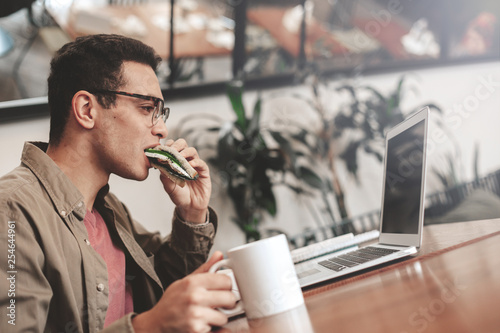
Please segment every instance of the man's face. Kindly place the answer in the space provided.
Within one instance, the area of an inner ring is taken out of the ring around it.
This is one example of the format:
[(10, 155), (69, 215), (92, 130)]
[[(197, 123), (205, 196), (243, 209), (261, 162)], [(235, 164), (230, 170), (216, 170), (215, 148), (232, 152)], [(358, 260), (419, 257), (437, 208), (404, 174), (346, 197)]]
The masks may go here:
[[(165, 138), (168, 133), (165, 125), (161, 119), (153, 127), (152, 120), (152, 110), (154, 102), (128, 96), (116, 95), (116, 104), (109, 109), (101, 108), (97, 130), (97, 137), (96, 147), (100, 164), (109, 173), (113, 173), (124, 178), (139, 180), (144, 180), (148, 175), (150, 164), (144, 153), (144, 149), (156, 146), (161, 138)], [(158, 80), (152, 68), (146, 65), (133, 62), (124, 62), (123, 66), (124, 86), (117, 89), (124, 92), (156, 97), (163, 99)]]

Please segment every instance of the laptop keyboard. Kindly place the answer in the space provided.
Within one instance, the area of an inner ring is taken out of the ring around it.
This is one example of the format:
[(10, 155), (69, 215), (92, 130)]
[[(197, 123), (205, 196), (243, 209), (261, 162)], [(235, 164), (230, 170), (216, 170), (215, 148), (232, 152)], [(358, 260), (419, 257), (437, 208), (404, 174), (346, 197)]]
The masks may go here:
[(373, 260), (383, 257), (398, 251), (400, 250), (395, 249), (388, 249), (368, 246), (339, 256), (334, 257), (317, 263), (327, 268), (338, 272), (343, 270), (347, 268), (353, 267), (364, 263)]

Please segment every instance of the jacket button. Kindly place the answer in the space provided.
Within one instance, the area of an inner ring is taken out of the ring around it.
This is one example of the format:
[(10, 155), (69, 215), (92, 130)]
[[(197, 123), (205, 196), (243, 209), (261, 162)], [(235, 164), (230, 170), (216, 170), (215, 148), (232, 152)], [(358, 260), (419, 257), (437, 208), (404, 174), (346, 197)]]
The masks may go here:
[(97, 285), (97, 289), (100, 293), (101, 292), (104, 290), (104, 284), (100, 283)]
[(87, 239), (84, 240), (87, 245), (90, 245), (91, 244), (89, 240)]

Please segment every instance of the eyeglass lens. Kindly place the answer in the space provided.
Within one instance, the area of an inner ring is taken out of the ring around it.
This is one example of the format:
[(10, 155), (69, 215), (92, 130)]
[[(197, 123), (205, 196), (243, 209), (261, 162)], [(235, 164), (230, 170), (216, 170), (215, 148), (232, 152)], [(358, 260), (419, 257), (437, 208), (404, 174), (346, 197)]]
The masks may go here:
[(164, 123), (168, 118), (169, 117), (170, 109), (164, 107), (164, 103), (162, 100), (158, 100), (158, 101), (153, 114), (153, 118), (152, 120), (154, 125), (156, 125), (161, 117)]

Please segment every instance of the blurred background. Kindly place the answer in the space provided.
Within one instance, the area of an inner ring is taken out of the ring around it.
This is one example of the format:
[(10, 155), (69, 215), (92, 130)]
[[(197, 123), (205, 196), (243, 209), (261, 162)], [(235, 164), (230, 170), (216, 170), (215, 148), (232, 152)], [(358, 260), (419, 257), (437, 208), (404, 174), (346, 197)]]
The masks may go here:
[[(224, 251), (235, 245), (284, 232), (294, 248), (347, 232), (361, 233), (378, 227), (382, 184), (383, 137), (387, 130), (424, 105), (431, 106), (432, 117), (429, 141), (426, 223), (441, 223), (500, 217), (500, 156), (498, 152), (500, 115), (500, 2), (492, 0), (467, 1), (463, 0), (270, 0), (174, 0), (5, 0), (0, 6), (0, 175), (5, 174), (18, 165), (24, 141), (47, 140), (49, 128), (46, 81), (51, 57), (59, 47), (81, 35), (100, 33), (117, 33), (139, 39), (152, 46), (164, 60), (157, 73), (166, 102), (173, 112), (167, 123), (170, 138), (185, 137), (210, 164), (214, 186), (212, 205), (219, 213), (220, 225), (215, 248)], [(170, 218), (173, 208), (164, 194), (155, 169), (149, 178), (141, 184), (112, 177), (111, 188), (128, 206), (136, 218), (148, 228), (166, 234), (170, 231)], [(147, 208), (153, 205), (162, 209), (152, 212)]]

